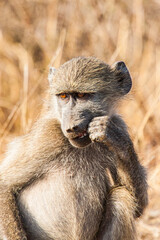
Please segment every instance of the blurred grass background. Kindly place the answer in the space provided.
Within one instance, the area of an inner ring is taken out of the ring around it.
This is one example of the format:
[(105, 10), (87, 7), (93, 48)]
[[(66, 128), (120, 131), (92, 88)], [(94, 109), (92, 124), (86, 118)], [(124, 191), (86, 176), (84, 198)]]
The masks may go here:
[(128, 125), (137, 151), (142, 162), (148, 170), (149, 194), (149, 205), (142, 218), (137, 221), (137, 225), (139, 233), (139, 239), (152, 240), (160, 240), (160, 124), (160, 9), (160, 0), (154, 0), (77, 0), (73, 1), (69, 0), (0, 0), (0, 154), (4, 153), (7, 144), (14, 136), (26, 133), (39, 113), (43, 102), (45, 89), (48, 87), (47, 76), (49, 64), (56, 67), (75, 56), (95, 56), (111, 64), (119, 60), (125, 61), (131, 72), (133, 80), (133, 89), (130, 95), (120, 106), (120, 111)]

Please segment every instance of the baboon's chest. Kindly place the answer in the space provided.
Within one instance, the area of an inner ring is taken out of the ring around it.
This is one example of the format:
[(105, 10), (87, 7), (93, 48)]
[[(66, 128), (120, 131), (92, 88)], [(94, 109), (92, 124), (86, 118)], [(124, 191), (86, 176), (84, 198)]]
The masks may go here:
[(36, 182), (22, 191), (19, 202), (20, 202), (20, 210), (23, 215), (23, 220), (27, 229), (32, 232), (34, 232), (33, 239), (51, 239), (46, 237), (45, 232), (49, 233), (50, 237), (54, 239), (66, 240), (69, 239), (88, 240), (92, 238), (98, 230), (103, 210), (104, 199), (105, 199), (107, 188), (105, 171), (99, 174), (99, 169), (92, 169), (92, 174), (89, 175), (87, 167), (82, 170), (77, 168), (73, 175), (71, 175), (63, 169), (60, 171), (51, 171), (42, 179)]

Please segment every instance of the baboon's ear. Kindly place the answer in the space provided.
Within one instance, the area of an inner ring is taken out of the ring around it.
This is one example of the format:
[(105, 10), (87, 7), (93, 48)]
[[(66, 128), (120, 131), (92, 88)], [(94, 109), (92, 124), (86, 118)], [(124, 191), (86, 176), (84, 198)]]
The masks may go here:
[(55, 73), (56, 72), (56, 68), (52, 67), (50, 67), (48, 77), (49, 84), (51, 87), (53, 80), (53, 76)]
[(116, 80), (118, 84), (117, 86), (120, 91), (123, 95), (127, 94), (130, 90), (132, 86), (132, 82), (130, 74), (124, 62), (122, 61), (118, 61), (120, 62), (116, 62), (113, 66), (113, 70), (115, 75), (115, 80)]

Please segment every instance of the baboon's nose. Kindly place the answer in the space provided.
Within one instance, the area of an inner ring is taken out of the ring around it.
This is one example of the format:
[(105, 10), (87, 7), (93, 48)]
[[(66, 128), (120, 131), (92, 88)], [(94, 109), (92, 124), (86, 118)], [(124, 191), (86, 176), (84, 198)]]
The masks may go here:
[(73, 126), (69, 128), (67, 128), (66, 132), (68, 133), (75, 132), (79, 130), (79, 127), (77, 126)]

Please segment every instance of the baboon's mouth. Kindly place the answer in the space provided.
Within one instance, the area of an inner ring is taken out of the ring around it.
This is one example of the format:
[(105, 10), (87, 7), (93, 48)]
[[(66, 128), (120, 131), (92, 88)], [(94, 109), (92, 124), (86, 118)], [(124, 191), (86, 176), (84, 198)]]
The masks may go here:
[(86, 130), (80, 133), (77, 134), (79, 135), (75, 138), (81, 138), (81, 139), (87, 136), (88, 134)]
[(90, 140), (88, 132), (85, 130), (83, 132), (77, 133), (77, 136), (71, 139), (70, 140), (71, 144), (76, 147), (84, 147), (91, 143), (91, 140)]
[(67, 137), (69, 138), (67, 139), (73, 140), (82, 139), (86, 137), (87, 135), (88, 137), (88, 133), (87, 130), (84, 130), (80, 132), (75, 133), (77, 132), (71, 133), (69, 133)]

